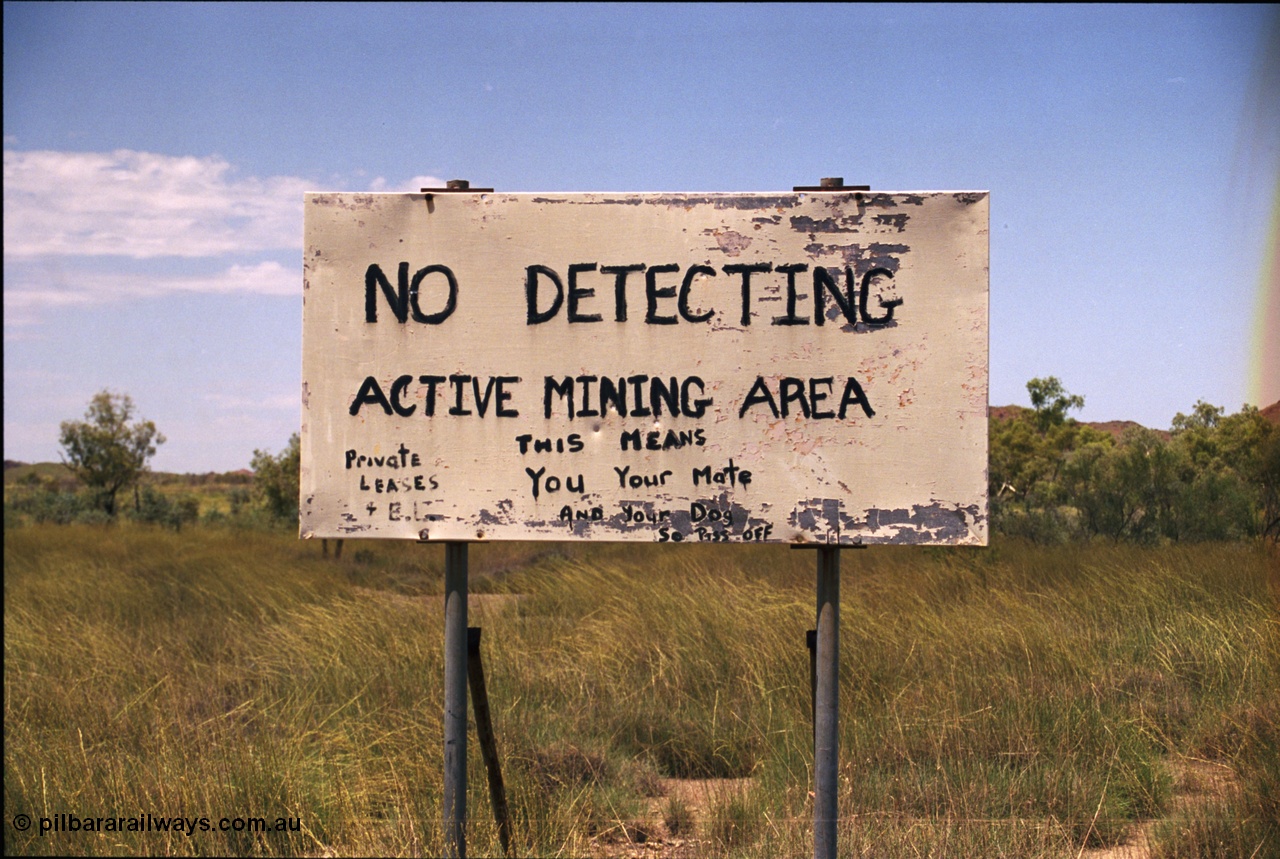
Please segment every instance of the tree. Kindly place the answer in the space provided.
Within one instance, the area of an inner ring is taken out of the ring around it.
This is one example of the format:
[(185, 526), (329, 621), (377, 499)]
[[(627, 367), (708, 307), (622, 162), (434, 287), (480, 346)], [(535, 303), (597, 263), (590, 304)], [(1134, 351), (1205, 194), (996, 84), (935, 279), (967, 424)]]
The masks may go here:
[(262, 501), (271, 517), (283, 520), (297, 520), (299, 512), (300, 438), (296, 432), (290, 437), (287, 447), (276, 456), (262, 450), (254, 450), (251, 467), (254, 472), (254, 493)]
[(1069, 488), (1072, 482), (1079, 483), (1082, 468), (1096, 461), (1097, 455), (1082, 458), (1070, 476), (1062, 471), (1074, 452), (1090, 446), (1098, 448), (1093, 454), (1102, 453), (1112, 445), (1111, 436), (1067, 418), (1067, 411), (1083, 406), (1083, 397), (1068, 393), (1056, 377), (1033, 379), (1026, 384), (1035, 410), (1023, 410), (1010, 419), (990, 421), (989, 430), (989, 470), (992, 526), (1007, 533), (1017, 533), (1040, 541), (1053, 541), (1065, 538), (1071, 528)]
[(1068, 411), (1083, 408), (1085, 401), (1083, 396), (1069, 394), (1057, 377), (1051, 376), (1043, 379), (1034, 378), (1026, 384), (1035, 413), (1037, 425), (1041, 432), (1046, 432), (1052, 427), (1061, 425), (1065, 422)]
[(990, 424), (989, 473), (992, 528), (1046, 542), (1080, 536), (1139, 542), (1229, 540), (1261, 534), (1280, 543), (1280, 430), (1251, 405), (1229, 416), (1223, 408), (1198, 400), (1190, 415), (1177, 414), (1168, 434), (1133, 426), (1118, 439), (1067, 418), (1068, 412), (1083, 405), (1083, 398), (1068, 393), (1056, 377), (1029, 381), (1028, 385), (1034, 409)]
[(1280, 424), (1272, 427), (1267, 439), (1261, 446), (1258, 478), (1261, 496), (1262, 518), (1260, 530), (1265, 536), (1280, 545)]
[(116, 514), (116, 494), (122, 489), (135, 484), (147, 468), (147, 462), (165, 440), (153, 422), (139, 419), (131, 423), (135, 415), (135, 406), (129, 395), (103, 390), (92, 397), (83, 421), (63, 421), (60, 426), (60, 442), (64, 450), (63, 461), (79, 480), (96, 493), (97, 504), (109, 517)]
[(1176, 433), (1188, 430), (1216, 428), (1222, 420), (1225, 409), (1208, 403), (1198, 399), (1190, 416), (1178, 412), (1172, 422), (1172, 431)]
[(1129, 428), (1114, 446), (1107, 448), (1088, 445), (1072, 453), (1064, 468), (1067, 499), (1078, 513), (1081, 530), (1087, 535), (1142, 542), (1244, 539), (1260, 531), (1259, 512), (1265, 490), (1260, 447), (1270, 424), (1247, 407), (1240, 414), (1223, 417), (1223, 409), (1200, 401), (1191, 416), (1178, 414), (1168, 435), (1137, 427)]

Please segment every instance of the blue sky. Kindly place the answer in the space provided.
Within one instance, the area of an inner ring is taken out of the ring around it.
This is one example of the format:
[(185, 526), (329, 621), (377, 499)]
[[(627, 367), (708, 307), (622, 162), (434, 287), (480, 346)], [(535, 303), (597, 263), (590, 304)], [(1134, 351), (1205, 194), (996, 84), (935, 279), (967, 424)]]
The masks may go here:
[(1262, 280), (1280, 157), (1280, 92), (1275, 92), (1276, 9), (1256, 6), (358, 5), (6, 3), (4, 7), (4, 456), (25, 461), (58, 460), (58, 422), (80, 416), (94, 391), (125, 391), (168, 438), (152, 465), (170, 472), (245, 468), (255, 448), (279, 450), (299, 424), (302, 192), (314, 190), (408, 190), (458, 177), (506, 191), (741, 191), (785, 189), (834, 175), (881, 190), (981, 189), (991, 191), (991, 403), (1027, 403), (1026, 380), (1052, 374), (1085, 398), (1084, 420), (1132, 419), (1161, 428), (1200, 399), (1235, 410), (1280, 399), (1280, 374), (1259, 374), (1254, 328)]

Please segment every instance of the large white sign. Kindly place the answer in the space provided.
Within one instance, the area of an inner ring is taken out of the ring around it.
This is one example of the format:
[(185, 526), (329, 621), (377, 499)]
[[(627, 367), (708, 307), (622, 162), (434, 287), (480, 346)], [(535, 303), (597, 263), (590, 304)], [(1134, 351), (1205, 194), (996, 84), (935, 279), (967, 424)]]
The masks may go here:
[(755, 194), (574, 193), (308, 194), (305, 201), (301, 535), (456, 540), (500, 539), (957, 544), (986, 544), (987, 528), (988, 195), (984, 192), (867, 193), (844, 190)]

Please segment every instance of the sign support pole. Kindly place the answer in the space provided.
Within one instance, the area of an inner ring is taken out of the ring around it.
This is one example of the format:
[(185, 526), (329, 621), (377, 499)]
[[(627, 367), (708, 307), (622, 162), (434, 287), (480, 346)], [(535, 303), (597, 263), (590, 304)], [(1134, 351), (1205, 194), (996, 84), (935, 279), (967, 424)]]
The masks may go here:
[(447, 855), (463, 859), (466, 855), (466, 796), (468, 645), (468, 545), (464, 542), (450, 541), (445, 543), (445, 611), (444, 650), (445, 666), (443, 821)]
[(839, 625), (839, 546), (820, 546), (817, 555), (816, 678), (814, 725), (815, 794), (814, 807), (814, 859), (835, 859), (837, 853), (838, 735)]
[(468, 663), (467, 670), (479, 744), (488, 775), (490, 799), (504, 856), (510, 856), (511, 823), (494, 731), (489, 707), (480, 647), (482, 628), (471, 626), (468, 630)]
[[(444, 746), (443, 822), (447, 855), (461, 859), (466, 858), (466, 788), (468, 681), (468, 546), (466, 542), (448, 540), (445, 544), (445, 624), (444, 647), (445, 669)], [(455, 179), (447, 182), (445, 188), (424, 188), (429, 200), (431, 193), (477, 193), (494, 189), (471, 189), (468, 180)]]
[(808, 632), (813, 700), (814, 784), (814, 859), (834, 859), (837, 855), (839, 733), (838, 728), (839, 678), (840, 569), (839, 554), (842, 549), (865, 549), (864, 543), (848, 544), (793, 544), (792, 549), (817, 549), (817, 594), (816, 629)]
[[(837, 852), (839, 736), (838, 732), (839, 672), (839, 553), (842, 545), (817, 545), (816, 625), (811, 644), (811, 680), (813, 692), (814, 792), (814, 859), (835, 859)], [(842, 177), (823, 177), (818, 186), (795, 186), (794, 191), (870, 190), (868, 186), (846, 186)], [(846, 548), (864, 548), (860, 543)], [(792, 548), (809, 548), (798, 544)]]

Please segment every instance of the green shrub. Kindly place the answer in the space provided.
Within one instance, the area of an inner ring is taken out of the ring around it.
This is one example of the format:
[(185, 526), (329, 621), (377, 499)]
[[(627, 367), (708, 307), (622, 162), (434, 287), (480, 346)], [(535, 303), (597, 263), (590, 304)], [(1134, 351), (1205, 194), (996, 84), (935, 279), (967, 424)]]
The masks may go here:
[(128, 509), (127, 516), (133, 521), (164, 526), (179, 531), (183, 525), (194, 523), (199, 517), (199, 501), (194, 496), (187, 494), (171, 497), (145, 485), (138, 493), (135, 506)]

